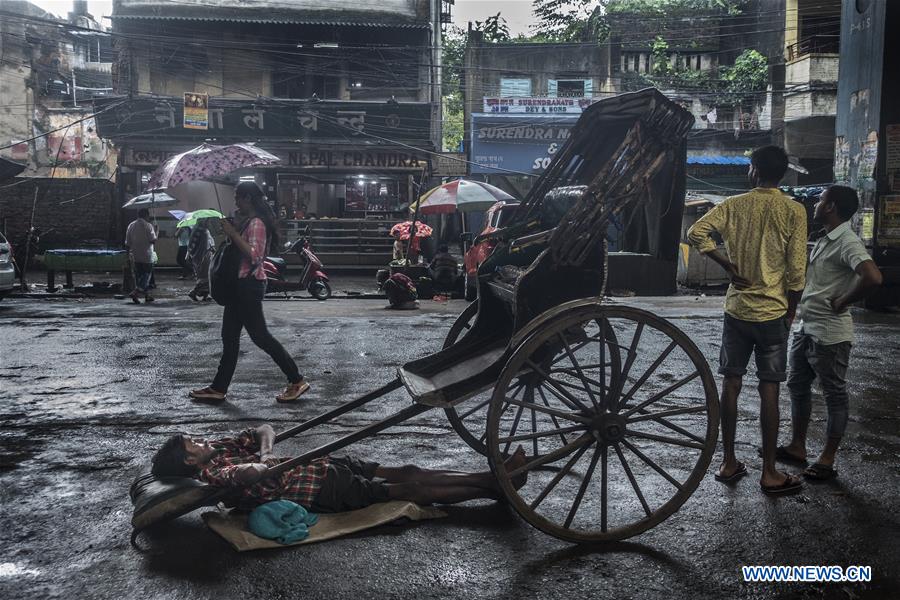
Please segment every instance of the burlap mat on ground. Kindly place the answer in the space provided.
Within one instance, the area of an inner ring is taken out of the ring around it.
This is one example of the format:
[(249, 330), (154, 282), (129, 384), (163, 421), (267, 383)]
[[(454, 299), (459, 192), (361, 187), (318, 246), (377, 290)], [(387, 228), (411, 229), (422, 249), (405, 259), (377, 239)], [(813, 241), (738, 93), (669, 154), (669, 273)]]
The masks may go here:
[[(404, 518), (415, 521), (445, 517), (446, 513), (434, 507), (423, 507), (411, 502), (395, 500), (390, 502), (374, 504), (358, 510), (331, 514), (320, 514), (318, 522), (309, 529), (310, 535), (304, 540), (289, 545), (298, 545), (324, 541), (382, 525)], [(210, 511), (202, 514), (202, 518), (210, 529), (222, 537), (236, 550), (240, 552), (261, 549), (287, 547), (277, 542), (258, 537), (251, 533), (247, 526), (248, 514), (244, 513)]]

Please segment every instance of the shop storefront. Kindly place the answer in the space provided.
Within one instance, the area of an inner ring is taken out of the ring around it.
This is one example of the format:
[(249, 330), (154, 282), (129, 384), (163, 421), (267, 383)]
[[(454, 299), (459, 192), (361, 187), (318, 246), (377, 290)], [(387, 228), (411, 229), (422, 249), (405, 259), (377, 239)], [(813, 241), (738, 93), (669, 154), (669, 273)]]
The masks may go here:
[[(122, 203), (142, 190), (141, 180), (171, 156), (207, 142), (213, 144), (254, 143), (282, 159), (278, 165), (251, 169), (235, 175), (254, 176), (264, 188), (289, 238), (311, 222), (320, 233), (320, 244), (330, 246), (329, 231), (340, 231), (341, 242), (319, 252), (332, 255), (332, 262), (359, 264), (353, 253), (369, 256), (389, 254), (390, 240), (385, 237), (384, 244), (365, 244), (359, 240), (380, 236), (379, 223), (406, 218), (406, 209), (430, 174), (430, 105), (426, 103), (314, 101), (276, 100), (267, 103), (211, 98), (203, 129), (197, 129), (195, 115), (190, 126), (184, 120), (184, 101), (169, 97), (142, 97), (133, 99), (106, 99), (96, 104), (99, 135), (116, 143), (120, 150), (120, 165), (123, 175), (120, 190)], [(361, 238), (350, 243), (346, 239), (355, 228)], [(334, 220), (346, 222), (340, 226), (328, 222)]]

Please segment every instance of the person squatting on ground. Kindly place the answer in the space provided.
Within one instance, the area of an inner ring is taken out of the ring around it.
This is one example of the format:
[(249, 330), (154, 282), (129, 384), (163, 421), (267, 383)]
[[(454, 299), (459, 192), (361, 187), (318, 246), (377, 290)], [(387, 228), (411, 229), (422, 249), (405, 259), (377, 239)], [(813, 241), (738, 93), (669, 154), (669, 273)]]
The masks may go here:
[[(291, 500), (314, 512), (338, 512), (357, 509), (376, 503), (392, 500), (404, 500), (426, 505), (435, 503), (450, 504), (478, 498), (500, 499), (502, 495), (495, 478), (490, 471), (477, 473), (425, 469), (412, 465), (390, 467), (352, 457), (322, 457), (273, 477), (267, 475), (269, 468), (290, 459), (273, 455), (274, 431), (270, 425), (264, 425), (252, 430), (245, 430), (235, 437), (209, 441), (178, 434), (169, 438), (152, 458), (152, 474), (157, 477), (172, 476), (194, 477), (211, 485), (241, 489), (236, 506), (247, 510), (273, 500)], [(507, 461), (507, 467), (511, 470), (524, 465), (527, 460), (521, 445)], [(526, 482), (524, 475), (515, 482), (518, 488)]]
[(429, 265), (429, 274), (434, 283), (442, 289), (452, 289), (458, 276), (458, 264), (456, 258), (449, 253), (449, 247), (446, 243), (442, 243), (438, 248), (437, 252)]
[(215, 241), (207, 226), (206, 219), (200, 219), (193, 229), (187, 249), (187, 257), (193, 269), (195, 280), (195, 287), (187, 294), (193, 301), (206, 300), (209, 295), (209, 267), (211, 258), (215, 248)]
[(811, 387), (814, 380), (819, 379), (827, 408), (826, 443), (820, 455), (804, 473), (808, 479), (827, 480), (836, 476), (835, 455), (845, 431), (848, 418), (849, 397), (847, 391), (846, 376), (853, 337), (853, 324), (849, 309), (850, 305), (871, 295), (882, 284), (882, 275), (860, 240), (850, 227), (850, 220), (859, 207), (857, 192), (849, 187), (833, 185), (824, 192), (815, 207), (814, 220), (824, 226), (825, 234), (817, 241), (810, 254), (806, 275), (806, 284), (798, 309), (799, 323), (795, 326), (790, 352), (790, 372), (787, 383), (792, 405), (792, 438), (789, 445), (777, 449), (778, 458), (806, 462), (806, 438), (811, 412)]
[(150, 294), (153, 269), (153, 264), (154, 243), (157, 239), (157, 234), (153, 226), (148, 222), (149, 212), (145, 207), (138, 210), (138, 217), (128, 225), (125, 238), (125, 246), (129, 251), (133, 261), (134, 289), (129, 296), (135, 304), (139, 304), (139, 294), (143, 294), (146, 302), (153, 302), (154, 298)]
[[(737, 401), (751, 353), (755, 355), (759, 385), (763, 467), (760, 482), (761, 490), (770, 494), (790, 492), (802, 488), (802, 478), (775, 470), (775, 459), (779, 422), (779, 386), (786, 378), (788, 335), (804, 285), (807, 230), (805, 207), (780, 193), (776, 187), (788, 168), (788, 159), (783, 149), (768, 145), (752, 152), (749, 177), (754, 189), (747, 193), (727, 198), (696, 222), (687, 233), (690, 243), (724, 268), (731, 280), (726, 297), (719, 372), (724, 378), (721, 396), (721, 421), (724, 457), (716, 477), (719, 481), (733, 481), (747, 473), (746, 466), (737, 460), (734, 447), (737, 417)], [(724, 241), (727, 256), (718, 251), (712, 237), (717, 232)]]
[(208, 401), (221, 401), (225, 399), (237, 364), (242, 329), (246, 329), (253, 343), (266, 352), (281, 369), (288, 379), (288, 385), (275, 399), (280, 402), (293, 402), (309, 389), (294, 360), (267, 329), (262, 304), (266, 288), (266, 276), (262, 265), (268, 248), (277, 247), (278, 239), (275, 216), (268, 204), (261, 188), (253, 181), (239, 183), (235, 189), (236, 214), (242, 221), (237, 229), (226, 219), (221, 220), (223, 231), (237, 247), (241, 254), (235, 299), (224, 307), (222, 329), (223, 350), (216, 375), (211, 385), (202, 389), (192, 390), (189, 395), (192, 399)]

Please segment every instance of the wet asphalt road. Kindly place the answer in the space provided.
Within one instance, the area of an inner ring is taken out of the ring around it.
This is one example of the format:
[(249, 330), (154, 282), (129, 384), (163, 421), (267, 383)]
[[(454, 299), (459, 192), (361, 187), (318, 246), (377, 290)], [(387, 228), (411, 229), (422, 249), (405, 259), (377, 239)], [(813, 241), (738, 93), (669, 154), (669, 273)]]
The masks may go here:
[[(401, 527), (384, 527), (359, 535), (312, 546), (238, 554), (203, 525), (198, 512), (144, 535), (144, 555), (129, 547), (131, 505), (126, 494), (130, 483), (146, 466), (152, 451), (172, 432), (219, 435), (267, 421), (282, 429), (390, 380), (399, 364), (437, 349), (464, 302), (423, 302), (419, 312), (387, 312), (379, 300), (272, 300), (265, 306), (271, 329), (294, 356), (314, 388), (302, 403), (285, 406), (273, 402), (281, 381), (275, 366), (245, 338), (229, 402), (216, 406), (190, 403), (186, 390), (209, 383), (218, 357), (219, 306), (163, 297), (153, 305), (134, 306), (111, 299), (53, 301), (6, 299), (0, 310), (0, 598), (328, 598), (832, 598), (900, 598), (900, 519), (895, 511), (900, 490), (897, 374), (900, 316), (856, 312), (857, 342), (851, 361), (851, 420), (835, 483), (807, 487), (801, 495), (778, 499), (767, 498), (756, 489), (758, 430), (754, 379), (745, 382), (738, 433), (739, 452), (752, 474), (732, 489), (722, 486), (709, 474), (680, 511), (657, 527), (625, 543), (598, 548), (577, 548), (532, 528), (505, 505), (480, 500), (448, 509), (449, 518)], [(432, 411), (378, 437), (355, 445), (352, 452), (432, 467), (484, 469), (487, 462), (457, 438), (440, 411)], [(676, 322), (714, 363), (719, 347), (721, 298), (627, 299)], [(871, 565), (874, 582), (867, 584), (754, 584), (741, 582), (740, 565)], [(383, 402), (285, 444), (281, 451), (297, 453), (406, 406), (409, 398), (400, 390)], [(810, 446), (820, 447), (825, 412), (817, 395)], [(787, 433), (789, 409), (782, 393), (782, 438)]]

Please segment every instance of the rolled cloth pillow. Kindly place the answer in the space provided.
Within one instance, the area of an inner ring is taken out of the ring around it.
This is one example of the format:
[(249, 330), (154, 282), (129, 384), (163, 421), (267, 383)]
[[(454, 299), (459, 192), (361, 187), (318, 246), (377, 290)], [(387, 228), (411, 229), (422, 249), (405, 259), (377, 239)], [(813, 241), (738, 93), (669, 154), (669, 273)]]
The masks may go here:
[(248, 520), (249, 529), (255, 535), (262, 538), (274, 540), (283, 544), (289, 544), (304, 540), (309, 534), (308, 528), (318, 522), (318, 515), (307, 511), (302, 505), (286, 500), (275, 500), (259, 506), (250, 513)]

